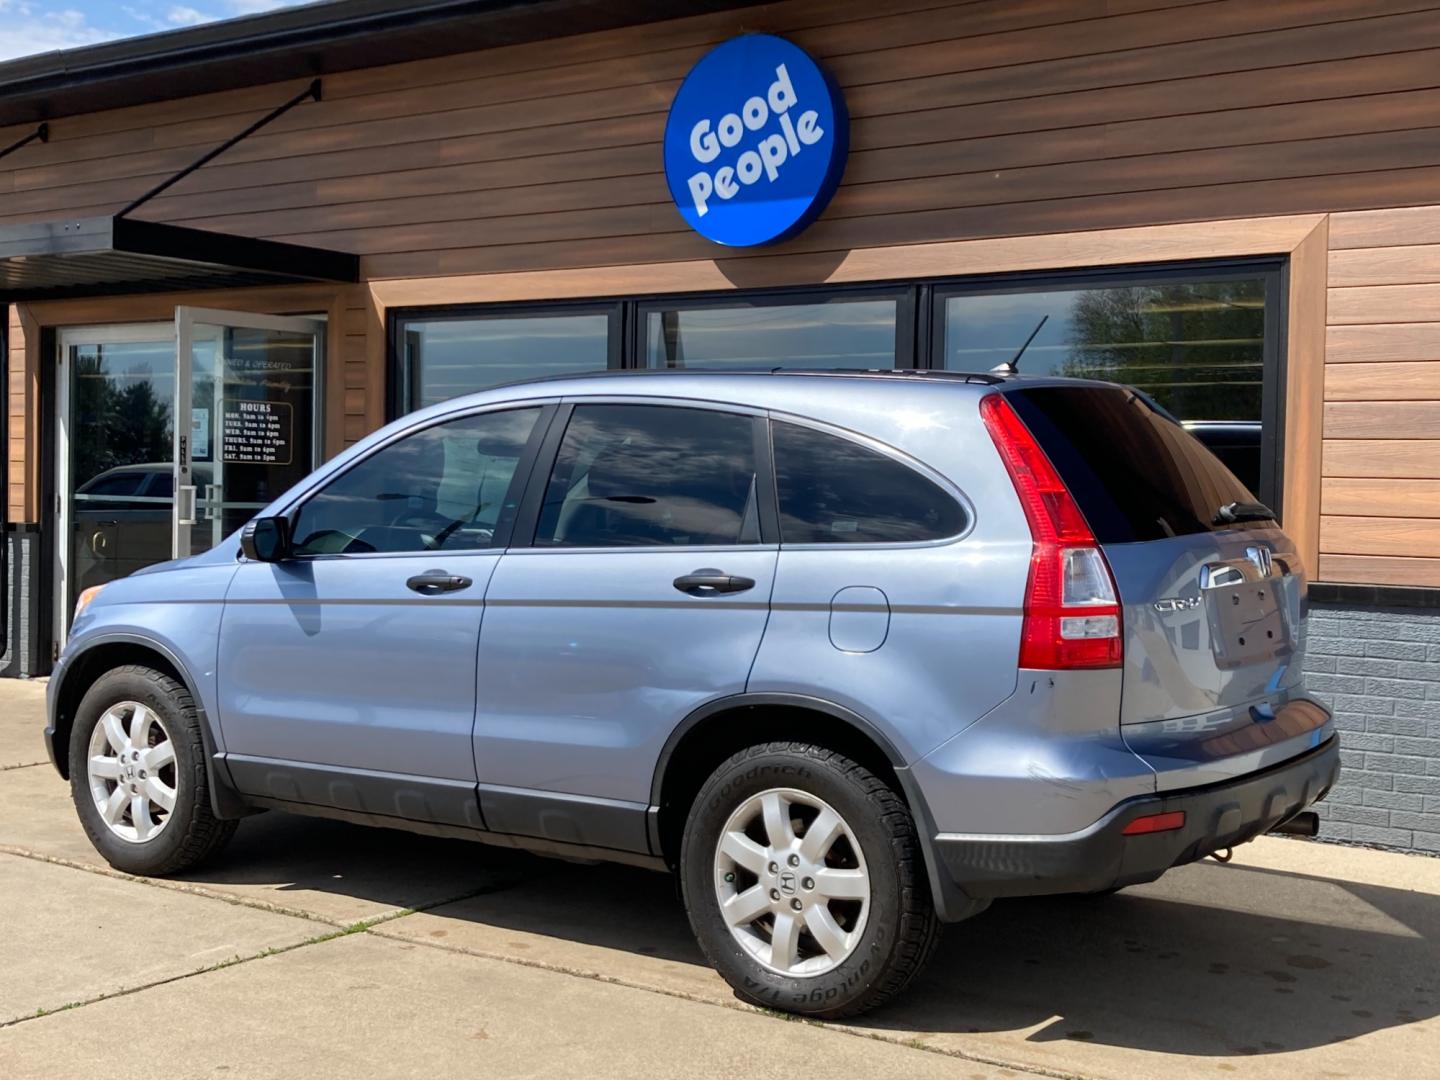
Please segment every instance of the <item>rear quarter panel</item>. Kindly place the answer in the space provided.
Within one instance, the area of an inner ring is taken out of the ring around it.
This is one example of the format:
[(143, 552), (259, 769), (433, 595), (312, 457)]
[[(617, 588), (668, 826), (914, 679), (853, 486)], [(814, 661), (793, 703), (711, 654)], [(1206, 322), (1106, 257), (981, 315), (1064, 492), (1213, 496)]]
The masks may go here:
[[(964, 503), (972, 520), (960, 537), (926, 545), (782, 545), (769, 623), (749, 681), (749, 691), (806, 694), (832, 702), (863, 716), (885, 734), (907, 762), (914, 762), (1015, 693), (1021, 610), (1031, 548), (1030, 534), (1007, 473), (978, 416), (981, 386), (881, 385), (862, 394), (824, 395), (771, 408), (775, 420), (801, 415), (892, 447)], [(888, 607), (888, 628), (879, 647), (864, 651), (846, 648), (847, 636), (836, 632), (835, 612), (857, 597), (863, 609), (841, 615), (880, 618)]]

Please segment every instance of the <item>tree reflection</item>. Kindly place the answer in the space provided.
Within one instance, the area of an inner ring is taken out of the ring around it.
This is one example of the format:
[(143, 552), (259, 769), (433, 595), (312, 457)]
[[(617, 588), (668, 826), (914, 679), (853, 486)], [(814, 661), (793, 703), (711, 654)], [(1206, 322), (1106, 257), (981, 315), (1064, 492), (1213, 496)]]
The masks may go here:
[(157, 394), (152, 369), (140, 365), (117, 376), (107, 372), (104, 356), (78, 354), (75, 360), (74, 401), (72, 412), (74, 427), (71, 435), (73, 480), (78, 485), (116, 466), (168, 462), (172, 459), (173, 431), (170, 405)]
[(1060, 366), (1062, 374), (1133, 384), (1151, 395), (1174, 414), (1192, 420), (1259, 420), (1261, 411), (1264, 329), (1264, 285), (1260, 279), (1240, 279), (1193, 283), (1153, 284), (1087, 290), (1075, 293), (1071, 304), (1069, 354)]

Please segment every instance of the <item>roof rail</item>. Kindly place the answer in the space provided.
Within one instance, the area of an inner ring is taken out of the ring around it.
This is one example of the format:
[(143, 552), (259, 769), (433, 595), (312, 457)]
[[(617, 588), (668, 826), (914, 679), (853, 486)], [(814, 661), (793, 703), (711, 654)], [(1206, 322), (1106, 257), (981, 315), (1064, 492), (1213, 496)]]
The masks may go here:
[[(915, 368), (873, 369), (840, 368), (828, 369), (794, 369), (779, 366), (769, 369), (770, 374), (797, 375), (853, 376), (886, 376), (937, 379), (945, 379), (985, 385), (993, 385), (1007, 381), (1007, 374), (988, 372), (969, 372)], [(733, 371), (734, 375), (745, 372)]]

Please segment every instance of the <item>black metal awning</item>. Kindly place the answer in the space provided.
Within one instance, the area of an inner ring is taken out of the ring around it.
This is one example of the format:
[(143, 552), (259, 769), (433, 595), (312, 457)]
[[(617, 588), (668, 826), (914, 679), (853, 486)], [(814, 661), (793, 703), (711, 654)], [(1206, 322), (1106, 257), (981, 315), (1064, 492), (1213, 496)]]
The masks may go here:
[(360, 280), (358, 255), (115, 216), (10, 225), (0, 228), (0, 303), (323, 281), (352, 282)]

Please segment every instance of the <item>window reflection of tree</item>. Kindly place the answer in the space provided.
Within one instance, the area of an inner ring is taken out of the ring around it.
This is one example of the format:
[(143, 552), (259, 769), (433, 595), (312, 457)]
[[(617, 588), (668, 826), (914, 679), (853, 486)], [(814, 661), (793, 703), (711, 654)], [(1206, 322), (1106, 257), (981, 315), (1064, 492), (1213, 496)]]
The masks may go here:
[(156, 393), (154, 371), (147, 365), (139, 365), (119, 373), (108, 372), (105, 357), (98, 352), (76, 352), (74, 363), (74, 427), (72, 476), (77, 485), (112, 468), (125, 465), (169, 462), (172, 456), (173, 432), (170, 405)]
[(1259, 420), (1261, 413), (1264, 330), (1264, 282), (1256, 278), (1205, 282), (1154, 284), (1087, 290), (1075, 294), (1070, 313), (1070, 355), (1061, 365), (1061, 374), (1115, 381), (1138, 386), (1183, 420)]

